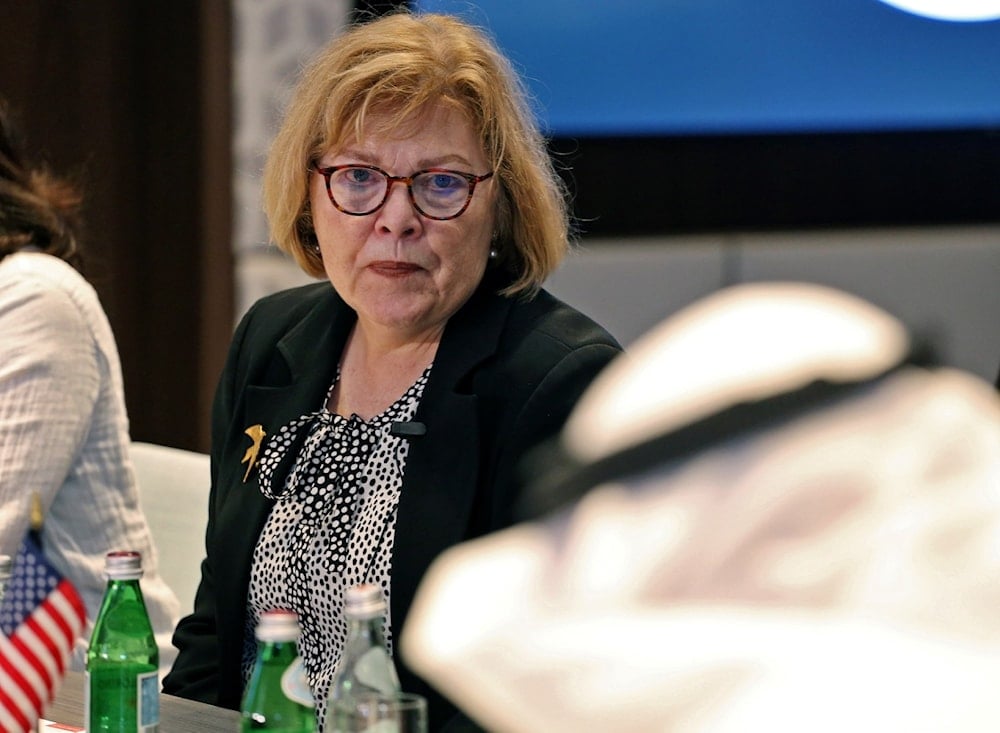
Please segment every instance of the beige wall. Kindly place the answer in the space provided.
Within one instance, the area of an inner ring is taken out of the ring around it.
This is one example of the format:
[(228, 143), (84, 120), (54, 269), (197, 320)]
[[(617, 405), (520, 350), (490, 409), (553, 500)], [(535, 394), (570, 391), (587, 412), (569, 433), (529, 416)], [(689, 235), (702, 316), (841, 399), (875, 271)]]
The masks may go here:
[(549, 289), (597, 318), (626, 345), (670, 313), (725, 284), (767, 280), (801, 280), (834, 286), (865, 298), (899, 317), (912, 331), (930, 336), (945, 363), (965, 369), (994, 381), (1000, 366), (1000, 226), (896, 229), (822, 232), (790, 232), (585, 242), (549, 282)]

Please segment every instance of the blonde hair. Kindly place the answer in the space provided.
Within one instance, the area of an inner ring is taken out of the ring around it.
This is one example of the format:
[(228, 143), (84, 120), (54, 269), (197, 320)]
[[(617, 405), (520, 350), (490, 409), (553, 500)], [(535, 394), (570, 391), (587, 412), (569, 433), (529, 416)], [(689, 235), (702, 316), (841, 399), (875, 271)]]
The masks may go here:
[(352, 28), (330, 42), (304, 71), (268, 155), (263, 178), (263, 198), (272, 238), (280, 249), (292, 255), (305, 272), (319, 278), (325, 274), (316, 247), (309, 205), (310, 168), (319, 157), (353, 139), (415, 122), (435, 104), (447, 104), (463, 111), (481, 141), (497, 182), (495, 246), (498, 264), (510, 273), (513, 281), (503, 290), (503, 294), (534, 293), (561, 261), (569, 246), (569, 220), (564, 185), (554, 169), (543, 138), (535, 124), (520, 79), (502, 53), (482, 31), (452, 16), (399, 11)]

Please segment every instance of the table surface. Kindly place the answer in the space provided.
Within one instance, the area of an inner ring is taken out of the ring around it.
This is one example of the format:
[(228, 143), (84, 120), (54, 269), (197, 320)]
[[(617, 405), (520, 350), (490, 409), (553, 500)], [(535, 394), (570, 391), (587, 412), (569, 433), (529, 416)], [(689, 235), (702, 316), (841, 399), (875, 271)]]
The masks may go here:
[[(240, 713), (234, 711), (161, 693), (160, 700), (160, 733), (233, 733), (239, 730)], [(83, 726), (85, 674), (78, 672), (67, 672), (54, 700), (45, 710), (43, 717), (58, 723)]]

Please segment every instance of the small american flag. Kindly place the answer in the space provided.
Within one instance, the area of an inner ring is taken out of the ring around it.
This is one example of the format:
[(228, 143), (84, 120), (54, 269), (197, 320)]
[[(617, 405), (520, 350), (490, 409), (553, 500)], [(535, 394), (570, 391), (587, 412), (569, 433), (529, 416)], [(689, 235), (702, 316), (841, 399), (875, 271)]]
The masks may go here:
[(29, 532), (21, 546), (14, 561), (13, 573), (0, 606), (0, 730), (12, 733), (31, 731), (44, 706), (51, 700), (65, 672), (76, 638), (82, 631), (86, 616), (84, 605), (75, 588), (50, 565), (42, 553), (34, 532)]

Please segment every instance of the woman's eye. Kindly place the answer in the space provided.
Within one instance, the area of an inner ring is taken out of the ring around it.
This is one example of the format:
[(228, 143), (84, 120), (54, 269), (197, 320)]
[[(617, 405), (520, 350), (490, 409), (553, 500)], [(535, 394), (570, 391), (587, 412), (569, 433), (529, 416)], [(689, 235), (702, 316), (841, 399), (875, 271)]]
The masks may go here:
[(432, 188), (439, 190), (451, 190), (459, 188), (464, 181), (460, 177), (444, 173), (435, 173), (430, 176), (430, 183)]
[(374, 172), (367, 169), (359, 168), (352, 168), (345, 171), (347, 180), (353, 184), (364, 184), (372, 182), (375, 177)]
[(468, 185), (465, 179), (457, 175), (445, 172), (428, 172), (418, 177), (415, 182), (418, 188), (427, 194), (439, 197), (462, 195), (466, 190)]

